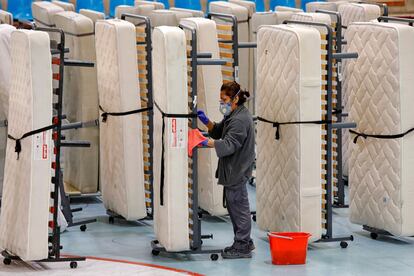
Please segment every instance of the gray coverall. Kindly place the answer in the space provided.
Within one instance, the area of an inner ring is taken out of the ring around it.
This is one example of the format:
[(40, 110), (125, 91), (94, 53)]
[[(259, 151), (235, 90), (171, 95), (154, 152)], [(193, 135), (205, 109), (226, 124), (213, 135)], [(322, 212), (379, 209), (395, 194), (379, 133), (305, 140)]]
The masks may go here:
[(253, 119), (247, 108), (242, 105), (234, 110), (231, 114), (223, 119), (220, 123), (216, 123), (210, 133), (211, 138), (215, 139), (215, 149), (219, 160), (216, 175), (219, 184), (223, 185), (225, 190), (225, 196), (227, 207), (233, 226), (235, 241), (245, 245), (251, 240), (250, 236), (251, 230), (251, 217), (246, 184), (251, 177), (255, 158), (255, 135)]

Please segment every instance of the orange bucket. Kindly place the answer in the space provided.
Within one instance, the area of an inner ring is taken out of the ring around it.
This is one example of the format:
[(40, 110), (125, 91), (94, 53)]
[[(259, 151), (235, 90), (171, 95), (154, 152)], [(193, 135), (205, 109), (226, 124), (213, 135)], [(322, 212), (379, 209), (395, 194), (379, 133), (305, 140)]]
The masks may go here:
[(303, 232), (270, 232), (268, 234), (270, 245), (271, 255), (272, 259), (272, 263), (276, 265), (294, 265), (305, 264), (306, 260), (308, 240), (311, 234)]

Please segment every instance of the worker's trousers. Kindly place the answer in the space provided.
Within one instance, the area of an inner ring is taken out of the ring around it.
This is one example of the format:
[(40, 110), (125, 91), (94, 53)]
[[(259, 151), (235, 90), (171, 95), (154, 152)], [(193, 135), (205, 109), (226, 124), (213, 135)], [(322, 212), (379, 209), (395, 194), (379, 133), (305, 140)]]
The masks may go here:
[(225, 196), (227, 209), (229, 213), (233, 227), (235, 237), (234, 238), (234, 242), (246, 243), (250, 242), (251, 238), (251, 215), (246, 184), (230, 186), (225, 186)]

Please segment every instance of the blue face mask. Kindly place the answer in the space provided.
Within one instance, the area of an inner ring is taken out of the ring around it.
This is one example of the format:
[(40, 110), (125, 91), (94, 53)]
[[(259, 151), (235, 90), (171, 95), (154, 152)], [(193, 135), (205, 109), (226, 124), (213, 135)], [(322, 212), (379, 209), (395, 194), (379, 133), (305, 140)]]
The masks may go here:
[(221, 113), (225, 116), (231, 115), (230, 114), (232, 110), (231, 107), (231, 103), (220, 103), (220, 108), (219, 108)]

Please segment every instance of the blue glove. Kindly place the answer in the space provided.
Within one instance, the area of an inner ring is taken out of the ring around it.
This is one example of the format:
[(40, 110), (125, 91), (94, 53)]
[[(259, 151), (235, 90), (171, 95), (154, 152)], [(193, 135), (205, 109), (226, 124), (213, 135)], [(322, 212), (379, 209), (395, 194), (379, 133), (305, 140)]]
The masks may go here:
[(209, 123), (209, 119), (208, 118), (204, 112), (205, 111), (200, 110), (198, 111), (197, 112), (198, 117), (203, 124), (207, 125)]
[(208, 147), (208, 139), (205, 139), (205, 140), (201, 142), (201, 145), (206, 147), (207, 145)]

